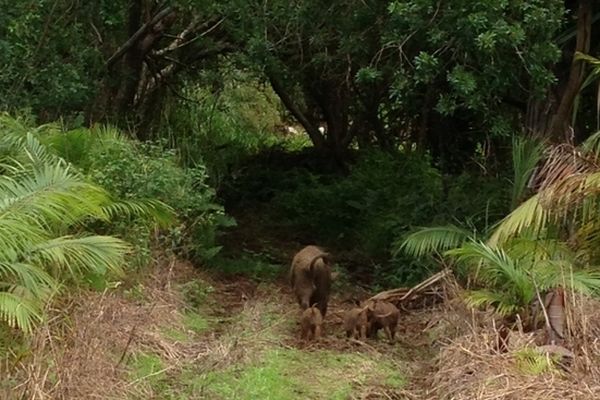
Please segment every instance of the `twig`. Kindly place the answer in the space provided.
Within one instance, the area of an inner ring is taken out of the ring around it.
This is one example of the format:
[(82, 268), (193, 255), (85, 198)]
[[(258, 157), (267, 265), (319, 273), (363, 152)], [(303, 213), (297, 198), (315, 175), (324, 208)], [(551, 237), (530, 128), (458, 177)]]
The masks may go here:
[(141, 377), (134, 380), (128, 383), (128, 386), (131, 386), (140, 381), (156, 375), (158, 375), (167, 371), (176, 367), (173, 365), (172, 365), (152, 373)]
[[(116, 370), (120, 365), (124, 359), (133, 340), (135, 336), (135, 333), (141, 321), (137, 321), (132, 328), (129, 335), (128, 340), (121, 356), (115, 367)], [(154, 303), (150, 309), (148, 313), (150, 317), (154, 309), (157, 303)]]
[(531, 276), (539, 303), (543, 313), (548, 331), (549, 332), (550, 332), (552, 328), (546, 308), (546, 305), (542, 299), (536, 282), (532, 275)]
[(381, 353), (377, 349), (370, 345), (365, 342), (359, 340), (354, 338), (348, 338), (348, 340), (352, 343), (360, 345), (369, 349), (377, 353)]

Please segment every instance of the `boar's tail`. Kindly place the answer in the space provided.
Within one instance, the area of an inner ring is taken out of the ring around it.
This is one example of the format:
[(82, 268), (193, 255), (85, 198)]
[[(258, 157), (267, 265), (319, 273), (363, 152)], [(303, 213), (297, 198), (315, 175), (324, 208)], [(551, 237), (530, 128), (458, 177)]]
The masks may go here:
[(319, 314), (320, 312), (320, 311), (318, 307), (317, 308), (318, 304), (317, 301), (310, 306), (311, 310), (311, 313), (314, 317), (318, 310)]
[(329, 260), (329, 256), (330, 257), (329, 253), (322, 253), (313, 258), (309, 266), (309, 270), (312, 272), (316, 263), (319, 259), (323, 259), (323, 260), (326, 264)]

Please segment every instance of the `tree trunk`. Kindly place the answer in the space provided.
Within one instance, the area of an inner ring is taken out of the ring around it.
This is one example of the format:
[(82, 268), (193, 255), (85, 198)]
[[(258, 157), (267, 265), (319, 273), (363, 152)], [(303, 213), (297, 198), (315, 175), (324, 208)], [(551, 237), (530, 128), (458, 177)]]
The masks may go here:
[(585, 65), (583, 61), (575, 60), (575, 53), (578, 52), (588, 54), (590, 46), (592, 11), (592, 0), (579, 0), (577, 15), (577, 24), (576, 45), (574, 51), (568, 80), (556, 111), (551, 119), (550, 126), (547, 132), (547, 136), (554, 140), (562, 141), (569, 131), (574, 102), (584, 79)]
[(547, 344), (555, 345), (559, 345), (563, 343), (565, 337), (566, 329), (565, 300), (564, 288), (556, 288), (547, 294), (545, 301), (544, 301), (548, 317), (547, 326)]
[(347, 97), (342, 88), (336, 88), (335, 85), (326, 85), (326, 92), (323, 97), (325, 101), (320, 102), (321, 107), (327, 123), (327, 130), (326, 134), (327, 144), (329, 148), (340, 162), (345, 158), (344, 154), (351, 140), (351, 132), (348, 128)]
[(275, 93), (276, 93), (284, 105), (287, 109), (303, 127), (309, 136), (314, 146), (319, 150), (324, 150), (326, 146), (324, 138), (321, 134), (316, 125), (310, 121), (305, 112), (302, 111), (298, 105), (292, 98), (279, 79), (273, 71), (267, 71), (267, 76)]
[[(106, 99), (107, 105), (105, 109), (109, 117), (123, 123), (127, 117), (134, 116), (135, 123), (139, 122), (137, 116), (131, 111), (136, 109), (136, 96), (139, 92), (140, 84), (149, 74), (148, 69), (143, 67), (148, 55), (162, 37), (165, 30), (174, 23), (176, 16), (175, 11), (168, 6), (153, 16), (145, 15), (149, 13), (148, 4), (143, 0), (131, 0), (128, 12), (128, 31), (129, 39), (110, 57), (106, 63), (108, 74), (106, 86), (109, 94)], [(144, 100), (138, 98), (137, 102), (142, 105)]]

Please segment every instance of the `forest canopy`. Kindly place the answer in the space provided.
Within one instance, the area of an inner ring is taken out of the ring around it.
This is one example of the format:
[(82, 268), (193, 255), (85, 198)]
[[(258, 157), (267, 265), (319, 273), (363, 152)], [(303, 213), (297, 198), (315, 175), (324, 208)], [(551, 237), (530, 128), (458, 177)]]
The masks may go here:
[(575, 112), (580, 96), (588, 106), (593, 104), (591, 89), (578, 94), (586, 76), (585, 62), (574, 60), (575, 52), (596, 54), (597, 31), (590, 28), (595, 19), (591, 0), (571, 1), (439, 1), (435, 0), (330, 2), (325, 8), (320, 1), (250, 1), (173, 1), (164, 3), (145, 0), (79, 3), (43, 0), (38, 2), (4, 1), (0, 25), (1, 107), (11, 110), (29, 110), (41, 123), (61, 117), (90, 122), (112, 122), (131, 129), (136, 137), (143, 139), (157, 137), (167, 102), (190, 102), (189, 88), (200, 85), (215, 93), (221, 93), (227, 69), (240, 69), (271, 86), (292, 119), (304, 129), (314, 146), (326, 154), (343, 160), (349, 148), (375, 146), (390, 150), (408, 142), (428, 151), (447, 168), (453, 169), (483, 144), (490, 151), (500, 151), (512, 134), (535, 132), (552, 139), (563, 140), (573, 119), (576, 137), (585, 138), (593, 121), (593, 113)]

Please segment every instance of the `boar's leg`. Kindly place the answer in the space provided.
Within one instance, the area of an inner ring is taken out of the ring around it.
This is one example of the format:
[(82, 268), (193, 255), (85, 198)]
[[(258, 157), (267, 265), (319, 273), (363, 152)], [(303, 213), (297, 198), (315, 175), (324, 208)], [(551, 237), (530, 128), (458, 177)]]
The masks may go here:
[(390, 342), (393, 342), (394, 336), (394, 332), (390, 327), (389, 325), (386, 325), (384, 328), (386, 334)]
[(318, 325), (317, 324), (314, 328), (314, 338), (317, 339), (321, 336), (321, 327)]
[(358, 336), (359, 334), (359, 338), (364, 339), (366, 338), (366, 333), (367, 327), (365, 325), (361, 325), (359, 331)]

